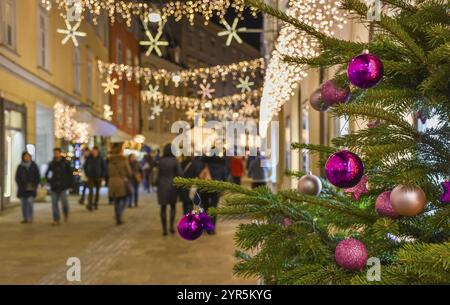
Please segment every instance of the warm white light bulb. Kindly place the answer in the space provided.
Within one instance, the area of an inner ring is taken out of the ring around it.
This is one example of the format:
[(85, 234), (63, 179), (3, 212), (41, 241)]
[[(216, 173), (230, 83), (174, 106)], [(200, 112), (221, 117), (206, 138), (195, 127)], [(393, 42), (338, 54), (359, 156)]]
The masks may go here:
[(157, 12), (151, 12), (148, 17), (149, 21), (153, 23), (157, 23), (161, 21), (161, 15)]

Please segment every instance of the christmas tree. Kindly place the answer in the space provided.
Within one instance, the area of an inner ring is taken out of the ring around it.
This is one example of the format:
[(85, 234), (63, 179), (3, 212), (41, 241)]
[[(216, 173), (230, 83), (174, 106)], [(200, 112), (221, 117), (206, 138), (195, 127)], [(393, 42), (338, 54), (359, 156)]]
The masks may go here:
[[(219, 191), (225, 194), (222, 205), (215, 212), (223, 217), (245, 216), (254, 221), (239, 226), (236, 236), (238, 262), (234, 268), (238, 276), (260, 277), (268, 284), (427, 284), (450, 283), (450, 213), (448, 179), (450, 175), (450, 27), (449, 4), (447, 0), (382, 0), (385, 13), (369, 23), (367, 19), (368, 6), (361, 0), (342, 0), (341, 5), (351, 16), (372, 27), (373, 35), (368, 43), (346, 41), (321, 33), (313, 27), (267, 5), (260, 0), (248, 0), (247, 5), (275, 17), (314, 37), (320, 45), (321, 54), (314, 58), (298, 58), (286, 56), (285, 60), (298, 65), (307, 65), (312, 68), (340, 67), (333, 80), (323, 85), (316, 101), (323, 103), (332, 115), (371, 122), (370, 127), (333, 139), (332, 146), (293, 144), (293, 149), (305, 149), (320, 155), (320, 165), (326, 169), (326, 179), (299, 173), (290, 173), (311, 184), (299, 185), (299, 190), (281, 190), (275, 193), (264, 187), (252, 190), (225, 182), (176, 178), (176, 184), (186, 187), (194, 185), (205, 191)], [(368, 280), (366, 263), (369, 257), (380, 259), (381, 278), (375, 281)], [(439, 122), (436, 126), (419, 131), (415, 123), (407, 119), (414, 115), (423, 119), (433, 117)], [(364, 189), (368, 180), (369, 190)]]

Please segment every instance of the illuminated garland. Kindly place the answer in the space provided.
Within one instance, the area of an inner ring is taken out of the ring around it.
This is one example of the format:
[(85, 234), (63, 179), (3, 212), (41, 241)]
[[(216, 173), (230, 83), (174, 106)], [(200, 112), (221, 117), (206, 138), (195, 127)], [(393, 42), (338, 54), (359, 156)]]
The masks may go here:
[(262, 73), (265, 65), (263, 58), (253, 60), (247, 61), (243, 61), (229, 65), (219, 65), (210, 67), (202, 68), (187, 69), (178, 71), (168, 71), (164, 69), (153, 69), (136, 66), (130, 66), (122, 64), (108, 63), (98, 60), (98, 68), (101, 78), (106, 77), (112, 78), (112, 74), (116, 74), (119, 79), (125, 78), (129, 81), (134, 79), (136, 83), (140, 83), (143, 78), (148, 85), (152, 80), (157, 84), (163, 83), (168, 84), (171, 80), (177, 87), (180, 82), (187, 86), (191, 81), (194, 85), (201, 82), (210, 81), (214, 83), (218, 80), (225, 80), (230, 74), (234, 80), (246, 73), (250, 73), (253, 78), (257, 77), (257, 73)]
[(170, 107), (174, 107), (178, 109), (187, 109), (191, 108), (200, 109), (204, 109), (206, 105), (211, 104), (211, 108), (215, 108), (227, 106), (240, 106), (243, 102), (248, 101), (252, 101), (256, 104), (258, 104), (262, 91), (261, 89), (258, 89), (245, 93), (236, 94), (219, 98), (212, 99), (207, 101), (200, 99), (188, 97), (176, 96), (161, 94), (155, 96), (150, 94), (152, 93), (147, 90), (141, 91), (141, 96), (143, 102), (151, 104), (153, 102), (167, 108)]
[(179, 1), (168, 1), (158, 9), (148, 2), (142, 1), (136, 1), (132, 2), (128, 1), (110, 0), (76, 0), (72, 1), (58, 0), (41, 0), (41, 2), (49, 11), (52, 7), (53, 3), (57, 4), (58, 9), (63, 10), (62, 15), (67, 16), (69, 8), (69, 2), (73, 6), (74, 1), (79, 3), (81, 13), (89, 11), (92, 16), (93, 22), (96, 23), (103, 10), (106, 11), (113, 24), (117, 15), (126, 21), (127, 25), (131, 26), (133, 16), (139, 17), (143, 20), (148, 20), (150, 13), (159, 13), (164, 20), (171, 17), (178, 21), (186, 17), (192, 25), (196, 14), (201, 14), (207, 24), (213, 16), (219, 16), (222, 20), (228, 8), (234, 8), (240, 17), (244, 9), (244, 0), (201, 0)]
[[(276, 43), (275, 49), (272, 53), (267, 67), (261, 104), (260, 115), (260, 121), (264, 124), (268, 124), (272, 117), (277, 114), (284, 103), (290, 99), (300, 80), (307, 76), (306, 70), (306, 66), (295, 65), (291, 63), (284, 61), (283, 56), (287, 55), (299, 57), (316, 57), (319, 53), (318, 44), (315, 39), (289, 24), (285, 24), (281, 30)], [(321, 1), (311, 0), (290, 0), (286, 14), (299, 20), (317, 29), (323, 33), (333, 36), (335, 27), (341, 28), (346, 22), (345, 18), (346, 16), (345, 12), (339, 10), (340, 1), (332, 0), (325, 0)], [(266, 125), (259, 127), (264, 133)]]
[(64, 139), (76, 143), (87, 143), (89, 139), (89, 135), (88, 130), (89, 125), (87, 123), (83, 123), (77, 122), (74, 118), (76, 111), (75, 107), (68, 106), (58, 101), (54, 106), (54, 115), (55, 133), (55, 137), (59, 139)]

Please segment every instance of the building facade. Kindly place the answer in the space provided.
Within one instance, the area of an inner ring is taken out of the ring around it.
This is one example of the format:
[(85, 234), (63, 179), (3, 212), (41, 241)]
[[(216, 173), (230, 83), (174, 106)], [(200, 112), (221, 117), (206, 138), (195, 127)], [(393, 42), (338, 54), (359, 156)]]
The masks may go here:
[[(117, 93), (110, 96), (110, 103), (113, 114), (112, 121), (119, 131), (116, 136), (117, 140), (127, 141), (140, 132), (140, 86), (133, 81), (128, 81), (125, 79), (118, 79), (119, 88)], [(139, 22), (133, 18), (132, 26), (128, 27), (123, 20), (117, 18), (115, 22), (110, 25), (110, 30), (109, 49), (110, 47), (109, 61), (118, 64), (125, 64), (131, 66), (140, 66), (140, 61), (139, 34), (140, 28)]]
[(89, 20), (89, 15), (81, 24), (80, 30), (88, 35), (79, 39), (79, 46), (75, 47), (71, 40), (62, 45), (63, 34), (57, 33), (57, 29), (66, 29), (65, 21), (58, 10), (47, 11), (38, 0), (25, 1), (13, 0), (0, 1), (0, 143), (2, 143), (0, 152), (1, 204), (2, 209), (15, 200), (16, 186), (13, 178), (17, 166), (20, 162), (20, 154), (26, 149), (31, 152), (43, 172), (52, 156), (53, 147), (62, 146), (66, 149), (71, 149), (68, 141), (55, 138), (54, 107), (56, 103), (76, 107), (78, 120), (88, 122), (91, 136), (101, 135), (103, 129), (96, 128), (96, 123), (106, 125), (106, 129), (114, 127), (101, 120), (103, 105), (107, 101), (107, 97), (103, 92), (96, 68), (96, 59), (108, 60), (108, 19), (105, 14), (97, 24)]

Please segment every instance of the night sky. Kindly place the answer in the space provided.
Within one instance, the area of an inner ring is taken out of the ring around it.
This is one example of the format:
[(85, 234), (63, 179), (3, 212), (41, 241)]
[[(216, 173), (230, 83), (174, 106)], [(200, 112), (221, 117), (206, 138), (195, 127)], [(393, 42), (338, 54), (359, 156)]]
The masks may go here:
[[(244, 11), (244, 19), (239, 21), (238, 27), (246, 27), (249, 29), (262, 29), (262, 15), (258, 14), (256, 18), (252, 16), (249, 10)], [(241, 33), (238, 35), (246, 42), (253, 46), (259, 50), (260, 48), (260, 43), (261, 33), (253, 33), (249, 34)], [(230, 25), (236, 16), (236, 14), (233, 8), (230, 8), (226, 14), (225, 18)], [(147, 0), (150, 2), (157, 4), (161, 6), (165, 4), (168, 1), (160, 0)], [(220, 18), (214, 17), (212, 21), (217, 24), (223, 27), (220, 23)]]

